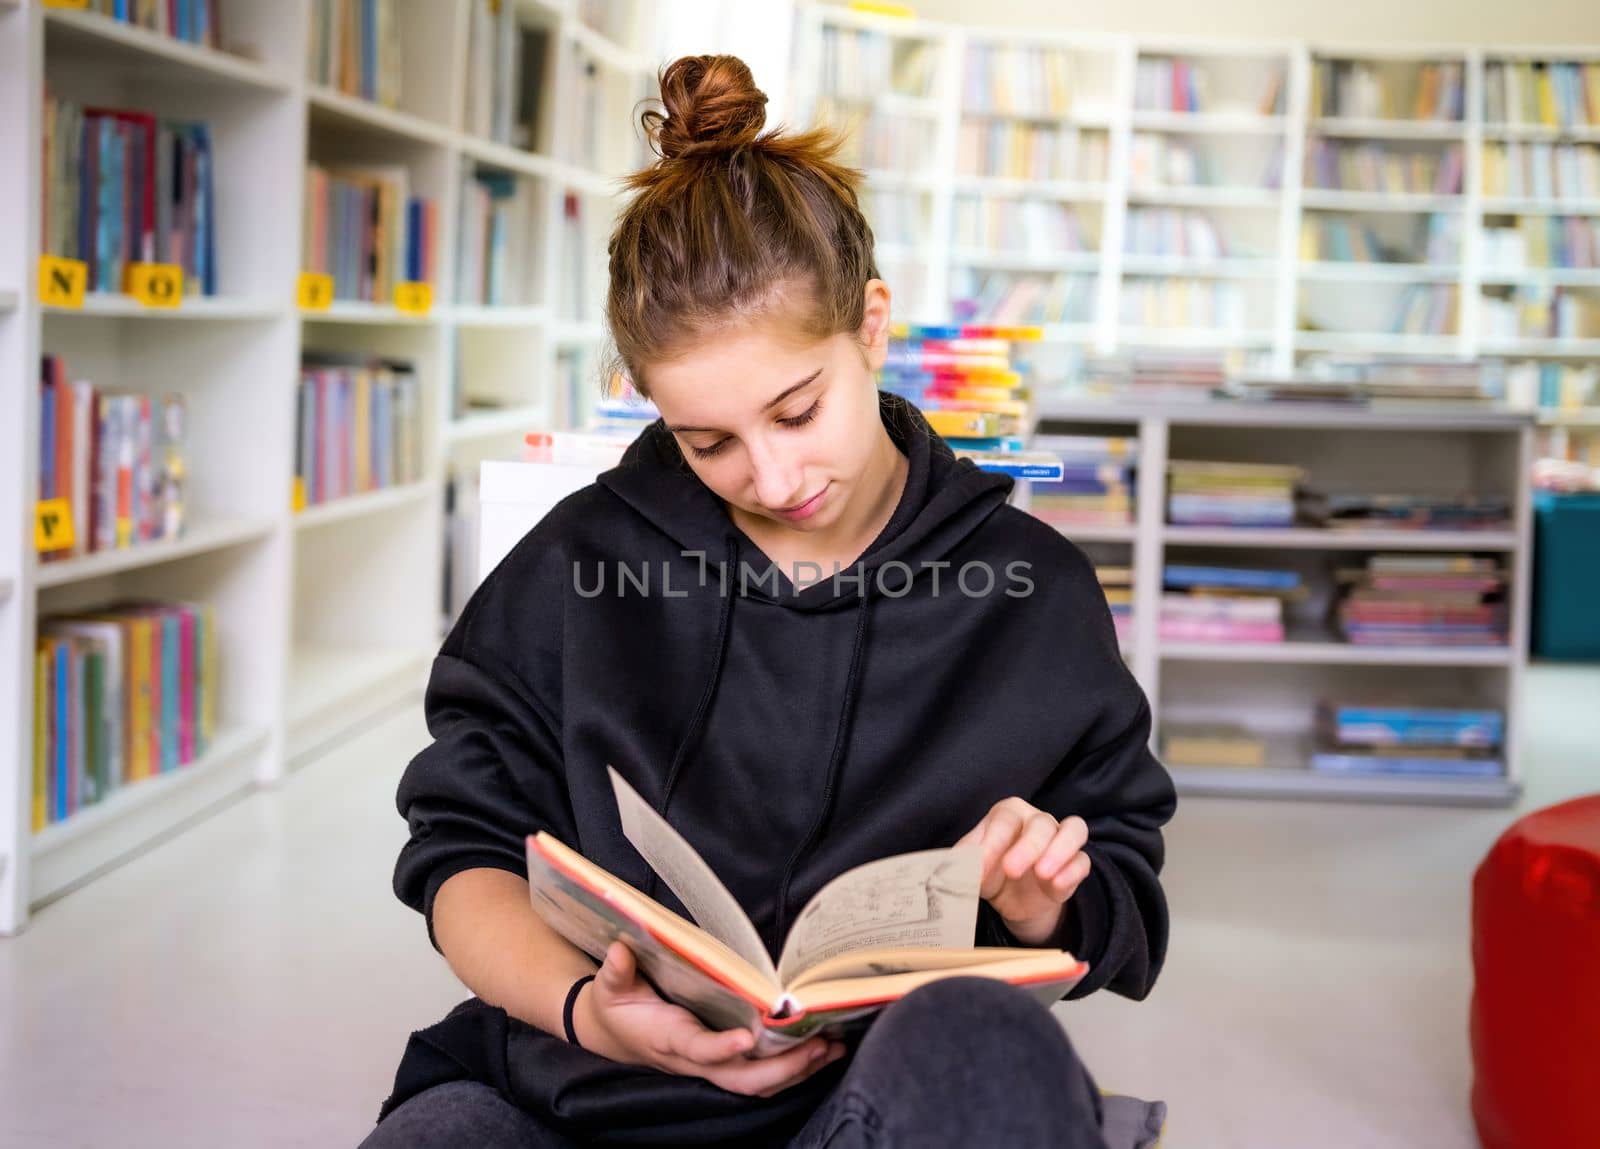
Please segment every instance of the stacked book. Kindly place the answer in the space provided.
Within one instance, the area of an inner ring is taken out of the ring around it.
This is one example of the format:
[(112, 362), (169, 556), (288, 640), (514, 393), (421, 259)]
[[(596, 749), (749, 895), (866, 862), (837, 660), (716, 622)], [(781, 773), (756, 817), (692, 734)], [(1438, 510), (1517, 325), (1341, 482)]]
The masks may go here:
[(419, 481), (423, 475), (422, 449), (423, 413), (420, 384), (411, 364), (404, 362), (308, 355), (303, 362), (297, 398), (296, 484), (301, 497), (297, 502), (309, 505)]
[(210, 295), (216, 292), (214, 156), (207, 124), (169, 121), (138, 110), (85, 107), (45, 94), (42, 131), (44, 190), (41, 206), (41, 254), (85, 262), (88, 291), (122, 292), (130, 263), (173, 263), (183, 270), (183, 293)]
[(1320, 59), (1313, 63), (1311, 105), (1313, 116), (1447, 121), (1462, 122), (1465, 112), (1465, 63), (1460, 61), (1429, 62), (1408, 73), (1367, 61)]
[(85, 8), (113, 20), (139, 27), (189, 43), (215, 49), (221, 46), (219, 11), (220, 0), (79, 0), (75, 5), (70, 3), (61, 6)]
[(1116, 355), (1085, 360), (1077, 381), (1078, 386), (1085, 394), (1098, 398), (1138, 401), (1157, 400), (1184, 402), (1209, 399), (1226, 384), (1230, 376), (1229, 357), (1225, 352), (1172, 349), (1141, 349)]
[(1131, 641), (1133, 622), (1132, 610), (1133, 596), (1133, 572), (1131, 567), (1119, 566), (1096, 566), (1096, 573), (1111, 613), (1119, 644), (1125, 647)]
[(951, 310), (965, 323), (1005, 326), (1092, 323), (1095, 308), (1097, 280), (1094, 275), (982, 272), (967, 268), (957, 268), (951, 275)]
[(1600, 220), (1587, 217), (1565, 216), (1522, 216), (1509, 226), (1484, 226), (1482, 233), (1484, 260), (1487, 269), (1497, 272), (1518, 273), (1531, 268), (1569, 268), (1592, 269), (1600, 266)]
[(1307, 141), (1305, 167), (1307, 186), (1323, 189), (1411, 194), (1458, 195), (1463, 191), (1464, 152), (1460, 145), (1451, 145), (1442, 149), (1389, 142), (1351, 142), (1313, 137)]
[(434, 256), (438, 231), (436, 202), (409, 194), (409, 172), (402, 164), (331, 169), (312, 163), (306, 167), (302, 266), (305, 271), (326, 274), (333, 278), (335, 299), (391, 303), (395, 287), (402, 282), (431, 282), (435, 279)]
[(1074, 86), (1072, 61), (1067, 49), (1001, 44), (972, 44), (967, 47), (963, 80), (963, 103), (965, 108), (986, 113), (1052, 119), (1067, 115), (1072, 110)]
[(532, 185), (507, 173), (483, 169), (463, 175), (459, 208), (460, 236), (457, 259), (457, 302), (470, 305), (503, 306), (515, 303), (526, 294), (519, 281), (525, 262), (527, 220), (531, 220)]
[[(402, 61), (402, 23), (399, 11), (400, 0), (312, 0), (307, 48), (309, 77), (313, 83), (328, 86), (348, 95), (394, 108), (400, 105)], [(416, 44), (412, 47), (426, 50), (426, 45)]]
[(913, 98), (926, 98), (931, 96), (939, 60), (939, 45), (933, 41), (908, 39), (874, 30), (825, 26), (821, 31), (820, 58), (817, 75), (820, 92), (854, 102), (872, 102), (885, 92)]
[(958, 456), (971, 459), (978, 467), (1028, 479), (1060, 478), (1061, 462), (1047, 453), (1027, 450), (1025, 437), (1032, 423), (1031, 390), (1010, 358), (1013, 340), (1037, 340), (1039, 329), (974, 326), (898, 326), (894, 330), (879, 382), (880, 389), (902, 396), (922, 411), (934, 432), (946, 440)]
[(1503, 773), (1504, 716), (1499, 710), (1371, 706), (1325, 703), (1319, 706), (1317, 722), (1318, 744), (1310, 759), (1312, 769), (1343, 773), (1412, 774), (1463, 777), (1497, 777)]
[(74, 541), (69, 548), (44, 552), (40, 557), (45, 562), (179, 538), (184, 529), (185, 447), (186, 404), (181, 394), (149, 395), (101, 391), (88, 381), (70, 381), (61, 356), (43, 356), (40, 385), (39, 499), (64, 500), (70, 509)]
[(1131, 254), (1209, 259), (1242, 256), (1252, 254), (1235, 243), (1211, 217), (1199, 211), (1165, 208), (1133, 208), (1126, 213), (1124, 251)]
[(1505, 298), (1484, 296), (1481, 306), (1481, 334), (1493, 338), (1600, 338), (1600, 299), (1589, 293), (1560, 287), (1526, 284), (1516, 288)]
[(1037, 436), (1033, 447), (1058, 459), (1062, 469), (1060, 479), (1033, 482), (1028, 507), (1037, 518), (1062, 528), (1078, 526), (1116, 526), (1133, 524), (1135, 479), (1138, 441), (1133, 438), (1078, 435)]
[(1442, 646), (1504, 646), (1507, 632), (1506, 574), (1496, 559), (1456, 555), (1377, 555), (1369, 558), (1365, 568), (1339, 570), (1340, 595), (1337, 610), (1338, 623), (1347, 642), (1364, 645), (1437, 647)]
[(1292, 526), (1296, 516), (1296, 486), (1305, 480), (1305, 471), (1299, 466), (1174, 460), (1168, 464), (1168, 520), (1174, 525), (1275, 528)]
[(967, 116), (961, 123), (957, 141), (956, 170), (963, 176), (1051, 181), (1105, 181), (1109, 164), (1109, 134), (1105, 129), (1083, 128), (1070, 124), (1034, 123)]
[(1600, 365), (1593, 363), (1565, 363), (1549, 361), (1523, 361), (1507, 368), (1505, 376), (1505, 396), (1508, 404), (1522, 410), (1537, 408), (1560, 410), (1578, 410), (1591, 406), (1600, 406)]
[(952, 238), (957, 247), (1029, 253), (1044, 251), (1064, 253), (1095, 251), (1100, 244), (1093, 224), (1085, 221), (1074, 208), (1066, 204), (1029, 199), (958, 197), (954, 204)]
[(1573, 62), (1494, 61), (1486, 64), (1484, 82), (1485, 118), (1491, 124), (1535, 125), (1549, 127), (1593, 126), (1600, 123), (1600, 62)]
[(1483, 150), (1483, 190), (1486, 195), (1536, 199), (1546, 201), (1587, 200), (1600, 196), (1600, 147), (1590, 144), (1561, 144), (1548, 141), (1485, 143)]
[(213, 609), (205, 604), (130, 603), (85, 615), (42, 620), (35, 648), (31, 827), (36, 832), (105, 800), (125, 786), (173, 771), (201, 759), (216, 732), (217, 637)]
[(1120, 300), (1120, 321), (1124, 326), (1154, 329), (1203, 330), (1244, 332), (1249, 326), (1249, 308), (1247, 294), (1239, 284), (1206, 279), (1184, 279), (1162, 276), (1153, 278), (1124, 278)]
[(1168, 564), (1163, 573), (1164, 590), (1159, 621), (1160, 638), (1172, 641), (1279, 643), (1285, 640), (1284, 603), (1304, 597), (1305, 591), (1300, 575), (1296, 571)]
[(1436, 496), (1420, 495), (1337, 493), (1311, 496), (1300, 501), (1300, 512), (1316, 525), (1337, 530), (1450, 531), (1503, 531), (1511, 528), (1511, 503), (1506, 497), (1485, 495)]
[(1241, 725), (1228, 723), (1163, 723), (1162, 744), (1162, 757), (1166, 765), (1174, 767), (1199, 768), (1233, 767), (1258, 768), (1266, 766), (1266, 748), (1264, 738)]
[(1453, 285), (1413, 284), (1401, 290), (1390, 329), (1392, 334), (1433, 335), (1453, 334), (1458, 328), (1458, 289)]
[(465, 93), (464, 122), (467, 133), (527, 150), (536, 150), (543, 87), (551, 33), (547, 26), (519, 21), (517, 5), (496, 0), (469, 0), (467, 85)]
[(1456, 261), (1460, 244), (1460, 216), (1448, 213), (1417, 216), (1402, 243), (1387, 240), (1370, 224), (1356, 219), (1324, 214), (1307, 215), (1302, 222), (1299, 256), (1302, 260), (1344, 262), (1422, 264), (1442, 265)]

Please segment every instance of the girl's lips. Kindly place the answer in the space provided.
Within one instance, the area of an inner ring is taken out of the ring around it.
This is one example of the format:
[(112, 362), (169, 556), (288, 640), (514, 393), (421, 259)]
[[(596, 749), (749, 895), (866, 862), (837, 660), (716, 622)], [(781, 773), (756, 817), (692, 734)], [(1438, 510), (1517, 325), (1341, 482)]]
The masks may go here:
[(793, 508), (780, 510), (777, 512), (786, 518), (793, 520), (800, 520), (810, 517), (818, 510), (829, 488), (825, 486), (822, 490), (803, 503)]

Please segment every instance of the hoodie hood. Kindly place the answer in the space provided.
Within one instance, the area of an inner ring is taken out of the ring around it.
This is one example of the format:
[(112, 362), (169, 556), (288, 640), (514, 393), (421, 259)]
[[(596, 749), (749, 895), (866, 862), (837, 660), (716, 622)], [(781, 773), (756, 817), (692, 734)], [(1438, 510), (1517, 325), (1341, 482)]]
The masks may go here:
[[(887, 432), (909, 462), (906, 485), (891, 519), (849, 572), (838, 581), (829, 576), (797, 592), (786, 578), (779, 578), (780, 593), (774, 595), (757, 579), (748, 580), (744, 593), (797, 610), (827, 610), (849, 605), (878, 590), (878, 572), (892, 561), (907, 564), (883, 575), (884, 585), (898, 594), (908, 568), (913, 579), (923, 572), (923, 563), (941, 560), (1006, 501), (1014, 483), (1009, 477), (981, 470), (968, 460), (958, 459), (917, 408), (899, 396), (880, 391), (880, 414)], [(707, 562), (726, 562), (730, 582), (736, 579), (741, 556), (746, 563), (761, 552), (733, 521), (722, 501), (694, 474), (662, 419), (646, 428), (626, 452), (618, 466), (600, 476), (598, 482), (688, 553), (704, 553)]]

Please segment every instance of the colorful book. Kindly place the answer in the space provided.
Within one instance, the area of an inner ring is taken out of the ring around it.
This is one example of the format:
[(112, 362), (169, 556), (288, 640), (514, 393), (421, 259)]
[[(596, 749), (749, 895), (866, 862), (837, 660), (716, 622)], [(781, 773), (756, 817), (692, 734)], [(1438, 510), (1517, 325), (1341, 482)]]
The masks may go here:
[[(1088, 966), (1063, 950), (974, 948), (981, 858), (971, 849), (930, 850), (867, 863), (834, 878), (802, 911), (775, 964), (746, 914), (697, 852), (613, 770), (611, 776), (626, 837), (703, 926), (682, 918), (542, 831), (526, 840), (532, 906), (555, 931), (598, 960), (614, 940), (623, 939), (633, 951), (642, 971), (663, 997), (688, 1009), (714, 1030), (744, 1028), (756, 1036), (758, 1053), (776, 1052), (820, 1033), (837, 1038), (864, 1027), (875, 1014), (917, 987), (946, 977), (975, 976), (1000, 980), (1027, 990), (1043, 1002), (1055, 1002), (1087, 973)], [(928, 903), (928, 912), (898, 926), (870, 907), (904, 898)]]

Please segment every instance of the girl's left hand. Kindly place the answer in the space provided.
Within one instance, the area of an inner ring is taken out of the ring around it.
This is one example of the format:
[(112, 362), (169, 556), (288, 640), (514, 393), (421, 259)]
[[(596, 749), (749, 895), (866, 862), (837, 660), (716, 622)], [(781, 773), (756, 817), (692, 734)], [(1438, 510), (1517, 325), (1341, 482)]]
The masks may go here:
[(1016, 796), (997, 802), (979, 824), (957, 842), (957, 846), (978, 846), (982, 852), (981, 896), (995, 909), (1012, 935), (1025, 945), (1041, 945), (1056, 933), (1066, 903), (1090, 872), (1091, 860), (1083, 851), (1088, 835), (1086, 821), (1074, 815), (1060, 821)]

